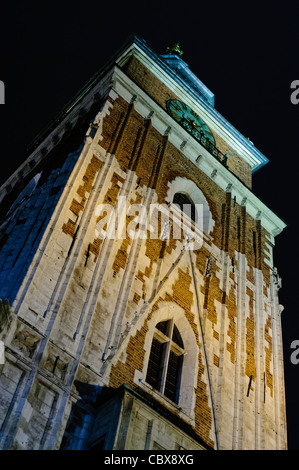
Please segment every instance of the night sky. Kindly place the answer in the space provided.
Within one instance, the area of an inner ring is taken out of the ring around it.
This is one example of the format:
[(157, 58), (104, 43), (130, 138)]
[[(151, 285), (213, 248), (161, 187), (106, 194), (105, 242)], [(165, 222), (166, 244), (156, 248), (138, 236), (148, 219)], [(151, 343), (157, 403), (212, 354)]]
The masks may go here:
[(184, 53), (182, 58), (199, 78), (215, 95), (215, 108), (246, 137), (269, 159), (269, 163), (253, 175), (253, 192), (288, 225), (276, 239), (274, 260), (282, 279), (279, 302), (285, 307), (282, 315), (285, 361), (288, 438), (289, 450), (299, 450), (299, 433), (296, 428), (299, 417), (299, 366), (291, 363), (291, 342), (299, 339), (298, 275), (297, 220), (298, 208), (299, 106), (291, 103), (291, 83), (299, 78), (299, 0), (247, 2), (211, 1), (179, 2), (154, 1), (149, 2), (117, 1), (74, 1), (10, 2), (8, 6), (0, 6), (0, 79), (5, 83), (6, 103), (0, 107), (1, 166), (0, 183), (4, 181), (26, 157), (25, 148), (39, 131), (55, 116), (81, 87), (122, 44), (133, 33), (139, 34), (159, 55), (165, 53), (166, 47), (178, 41)]

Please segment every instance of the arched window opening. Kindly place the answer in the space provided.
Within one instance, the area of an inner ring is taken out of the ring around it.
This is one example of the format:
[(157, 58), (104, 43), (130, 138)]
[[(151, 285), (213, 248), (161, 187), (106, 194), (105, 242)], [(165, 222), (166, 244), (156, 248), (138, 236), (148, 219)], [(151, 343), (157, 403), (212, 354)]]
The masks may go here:
[(175, 192), (173, 199), (173, 203), (178, 205), (183, 212), (185, 212), (194, 222), (196, 219), (196, 210), (195, 205), (193, 202), (186, 194), (177, 192), (176, 194)]
[(178, 205), (184, 211), (183, 204), (191, 204), (191, 218), (195, 223), (198, 228), (208, 235), (214, 230), (215, 222), (213, 219), (209, 204), (204, 194), (200, 189), (195, 182), (187, 178), (178, 176), (170, 183), (166, 198), (166, 202), (171, 202)]
[(152, 387), (160, 392), (175, 403), (178, 403), (180, 383), (182, 370), (184, 347), (182, 339), (178, 329), (172, 320), (160, 322), (156, 325), (152, 342), (146, 378), (146, 380)]

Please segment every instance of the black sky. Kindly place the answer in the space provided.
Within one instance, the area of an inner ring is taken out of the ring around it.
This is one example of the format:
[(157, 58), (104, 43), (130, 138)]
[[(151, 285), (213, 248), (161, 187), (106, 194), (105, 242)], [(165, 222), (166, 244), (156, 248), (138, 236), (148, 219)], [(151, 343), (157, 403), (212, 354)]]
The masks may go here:
[(299, 450), (299, 434), (295, 431), (299, 417), (298, 389), (299, 381), (299, 365), (293, 365), (290, 360), (292, 340), (299, 340), (299, 319), (297, 302), (298, 280), (297, 217), (298, 210), (299, 106), (291, 104), (291, 82), (299, 79), (299, 0), (247, 2), (214, 1), (178, 2), (159, 1), (143, 2), (117, 0), (113, 2), (50, 1), (11, 2), (0, 7), (0, 80), (4, 81), (6, 89), (6, 104), (0, 107), (1, 166), (0, 183), (4, 181), (25, 158), (25, 148), (38, 132), (53, 118), (81, 87), (122, 44), (131, 33), (137, 33), (158, 53), (163, 54), (167, 46), (179, 41), (184, 53), (183, 58), (190, 68), (215, 95), (215, 108), (261, 151), (271, 161), (253, 176), (254, 193), (287, 223), (287, 229), (277, 237), (274, 258), (283, 282), (279, 300), (284, 307), (282, 315), (284, 343), (289, 450)]

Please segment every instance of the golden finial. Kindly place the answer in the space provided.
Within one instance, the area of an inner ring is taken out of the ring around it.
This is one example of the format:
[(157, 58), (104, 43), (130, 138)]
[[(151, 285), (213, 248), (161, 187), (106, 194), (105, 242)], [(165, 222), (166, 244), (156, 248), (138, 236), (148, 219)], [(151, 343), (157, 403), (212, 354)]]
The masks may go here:
[(168, 54), (172, 54), (177, 55), (182, 58), (183, 52), (180, 47), (178, 42), (173, 45), (174, 46), (169, 47), (169, 45), (166, 49), (166, 51)]

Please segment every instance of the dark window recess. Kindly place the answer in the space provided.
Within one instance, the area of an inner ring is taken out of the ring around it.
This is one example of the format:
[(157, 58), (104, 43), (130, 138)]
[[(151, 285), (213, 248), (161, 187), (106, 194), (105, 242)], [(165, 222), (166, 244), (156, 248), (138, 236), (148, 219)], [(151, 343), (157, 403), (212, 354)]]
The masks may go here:
[(169, 321), (162, 321), (164, 322), (159, 322), (156, 326), (156, 328), (164, 334), (167, 335), (169, 325)]
[(174, 402), (178, 403), (178, 399), (179, 383), (182, 360), (182, 356), (177, 356), (174, 352), (170, 351), (168, 366), (166, 379), (164, 391), (164, 395), (170, 399)]
[(172, 341), (178, 345), (179, 347), (184, 348), (183, 342), (180, 334), (178, 328), (174, 324), (172, 339)]
[[(150, 353), (147, 372), (146, 381), (149, 384), (155, 389), (162, 393), (173, 402), (178, 403), (179, 395), (179, 389), (180, 385), (183, 360), (183, 351), (184, 345), (180, 334), (178, 328), (174, 325), (172, 320), (160, 322), (156, 325), (156, 336), (153, 338)], [(164, 334), (166, 338), (164, 338), (158, 334), (157, 330)]]
[(184, 211), (194, 222), (196, 218), (196, 209), (194, 204), (191, 200), (186, 194), (180, 193), (176, 193), (173, 199), (173, 203), (178, 205), (182, 211)]
[(160, 343), (157, 339), (153, 338), (150, 355), (147, 372), (146, 381), (156, 389), (159, 390), (161, 386), (161, 382), (163, 370), (163, 359), (165, 347), (165, 343)]

